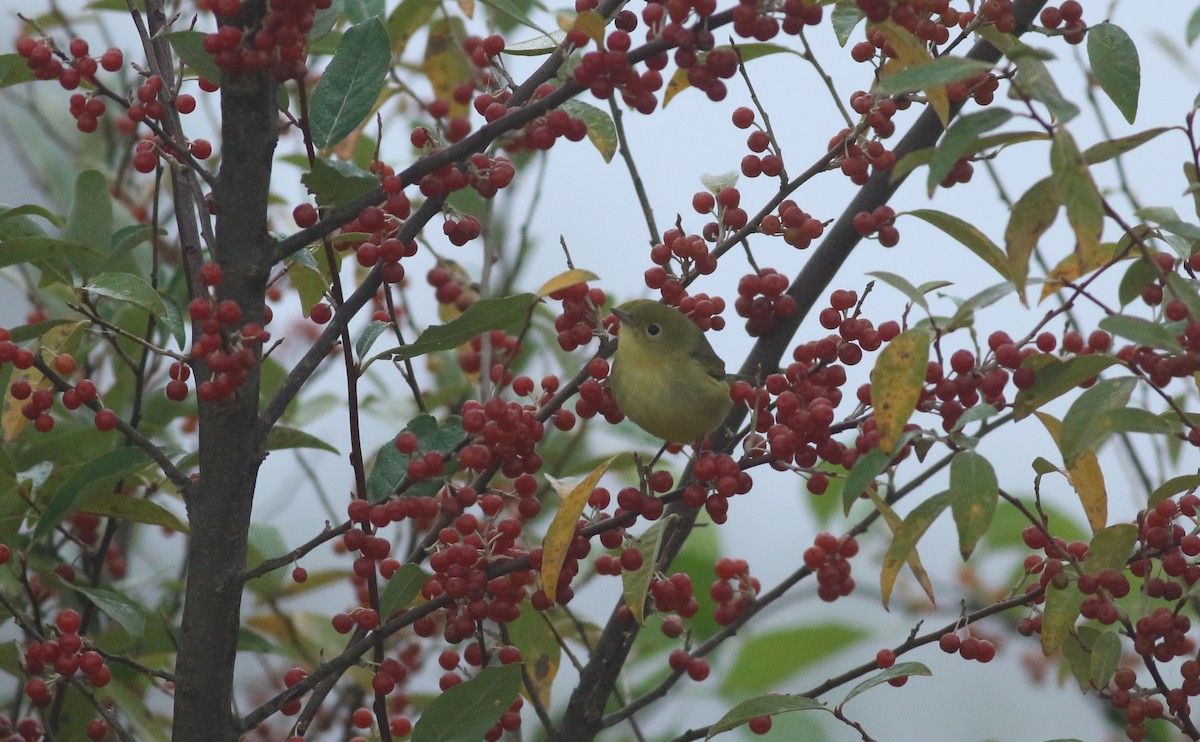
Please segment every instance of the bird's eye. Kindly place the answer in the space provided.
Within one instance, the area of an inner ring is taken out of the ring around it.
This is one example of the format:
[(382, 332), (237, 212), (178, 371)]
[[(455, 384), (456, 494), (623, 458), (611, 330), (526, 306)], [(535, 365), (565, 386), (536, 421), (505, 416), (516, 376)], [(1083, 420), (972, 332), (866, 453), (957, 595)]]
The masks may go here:
[(660, 333), (661, 329), (657, 324), (651, 324), (646, 327), (646, 331), (648, 335), (652, 336), (656, 336)]

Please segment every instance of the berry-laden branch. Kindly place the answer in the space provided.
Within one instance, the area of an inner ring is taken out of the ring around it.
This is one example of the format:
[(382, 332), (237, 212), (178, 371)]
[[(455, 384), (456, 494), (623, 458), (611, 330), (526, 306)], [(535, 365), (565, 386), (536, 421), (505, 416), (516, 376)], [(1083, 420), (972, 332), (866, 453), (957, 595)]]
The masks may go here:
[[(858, 192), (788, 289), (788, 295), (794, 297), (799, 310), (789, 317), (781, 318), (769, 332), (759, 339), (740, 368), (739, 374), (752, 377), (764, 369), (776, 368), (801, 323), (861, 237), (853, 225), (855, 215), (884, 205), (904, 179), (894, 179), (890, 171), (876, 171)], [(619, 611), (614, 611), (588, 664), (584, 669), (560, 725), (561, 739), (591, 740), (600, 731), (603, 712), (638, 631), (636, 622), (618, 619)], [(697, 511), (677, 503), (668, 510), (679, 517), (664, 531), (659, 564), (666, 567), (674, 560), (693, 527)], [(908, 153), (934, 145), (944, 129), (935, 112), (927, 108), (894, 151), (898, 159)], [(712, 441), (714, 451), (730, 452), (736, 442), (722, 431), (739, 429), (747, 413), (746, 406), (737, 404)], [(1027, 29), (1044, 3), (1036, 0), (1014, 6), (1016, 27), (1013, 33), (1019, 35)], [(978, 42), (966, 57), (995, 63), (1000, 57), (1000, 51), (990, 43)], [(690, 465), (684, 476), (685, 482), (691, 474)], [(961, 107), (955, 105), (952, 115)]]

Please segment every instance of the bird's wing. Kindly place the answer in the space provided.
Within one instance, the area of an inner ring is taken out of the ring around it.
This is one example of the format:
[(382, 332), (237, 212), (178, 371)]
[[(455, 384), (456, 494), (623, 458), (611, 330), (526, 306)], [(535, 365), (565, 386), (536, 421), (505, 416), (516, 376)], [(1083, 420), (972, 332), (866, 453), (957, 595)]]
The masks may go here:
[(716, 353), (707, 339), (702, 333), (699, 342), (691, 352), (691, 356), (702, 364), (706, 372), (715, 379), (724, 380), (726, 375), (724, 362)]

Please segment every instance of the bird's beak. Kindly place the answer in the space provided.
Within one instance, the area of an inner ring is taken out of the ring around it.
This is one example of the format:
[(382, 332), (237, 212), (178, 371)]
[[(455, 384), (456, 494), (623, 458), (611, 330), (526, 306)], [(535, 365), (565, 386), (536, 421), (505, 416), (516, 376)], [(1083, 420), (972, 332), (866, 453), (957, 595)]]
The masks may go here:
[(627, 312), (619, 308), (613, 308), (611, 311), (613, 315), (617, 317), (623, 324), (630, 324), (632, 319), (631, 315)]

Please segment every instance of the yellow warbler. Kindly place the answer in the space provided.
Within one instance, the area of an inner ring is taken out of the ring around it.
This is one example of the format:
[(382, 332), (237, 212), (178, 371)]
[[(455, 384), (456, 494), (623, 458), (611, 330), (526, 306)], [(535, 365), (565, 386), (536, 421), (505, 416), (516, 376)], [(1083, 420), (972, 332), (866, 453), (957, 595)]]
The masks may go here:
[(694, 443), (715, 430), (731, 410), (730, 384), (726, 377), (724, 363), (715, 352), (700, 329), (678, 309), (651, 300), (633, 300), (612, 310), (622, 323), (610, 378), (612, 392), (622, 412), (642, 429), (671, 443)]

